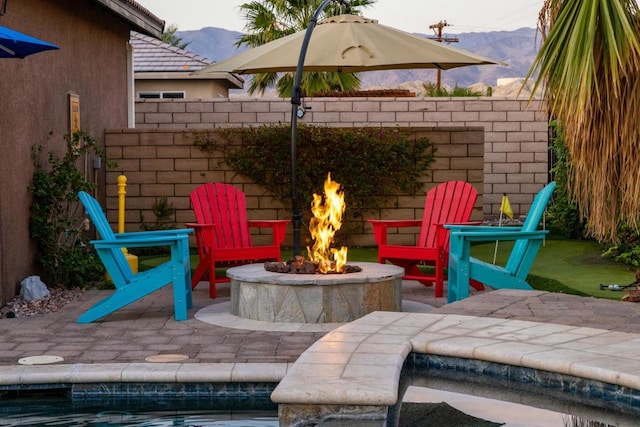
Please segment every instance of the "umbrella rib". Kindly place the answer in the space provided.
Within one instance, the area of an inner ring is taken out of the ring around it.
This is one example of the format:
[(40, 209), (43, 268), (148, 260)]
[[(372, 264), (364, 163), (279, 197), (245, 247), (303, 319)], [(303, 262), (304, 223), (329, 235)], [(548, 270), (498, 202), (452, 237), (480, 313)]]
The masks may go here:
[(370, 49), (365, 46), (361, 45), (357, 46), (350, 46), (346, 48), (342, 51), (341, 56), (344, 60), (346, 52), (355, 49), (361, 49), (366, 52), (369, 57), (369, 58), (373, 58), (374, 56)]
[(15, 56), (16, 54), (16, 52), (1, 44), (0, 45), (0, 50), (2, 50), (9, 54), (10, 55)]

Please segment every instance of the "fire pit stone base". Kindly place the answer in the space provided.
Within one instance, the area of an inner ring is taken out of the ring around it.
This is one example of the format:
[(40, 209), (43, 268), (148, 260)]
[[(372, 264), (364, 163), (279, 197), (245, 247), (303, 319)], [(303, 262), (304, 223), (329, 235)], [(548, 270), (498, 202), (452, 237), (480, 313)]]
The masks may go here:
[(363, 268), (361, 272), (345, 274), (299, 274), (277, 273), (266, 271), (263, 264), (253, 264), (229, 269), (226, 274), (231, 280), (231, 313), (242, 318), (264, 321), (291, 323), (340, 323), (349, 322), (375, 311), (402, 311), (402, 277), (405, 271), (397, 266), (372, 263), (358, 263)]

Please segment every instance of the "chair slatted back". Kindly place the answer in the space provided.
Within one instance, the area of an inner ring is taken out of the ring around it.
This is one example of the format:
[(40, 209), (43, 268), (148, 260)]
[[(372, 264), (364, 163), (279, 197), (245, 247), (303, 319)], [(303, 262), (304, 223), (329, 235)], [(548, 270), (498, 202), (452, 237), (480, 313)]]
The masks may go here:
[[(101, 253), (99, 253), (100, 257), (112, 278), (116, 286), (120, 286), (130, 282), (134, 274), (121, 249), (117, 248), (113, 248), (108, 250), (110, 256), (106, 257)], [(105, 240), (115, 240), (115, 235), (99, 203), (92, 196), (85, 192), (80, 192), (79, 197), (87, 213), (91, 219), (100, 237)]]
[[(475, 204), (477, 199), (477, 190), (470, 184), (463, 181), (449, 181), (440, 184), (428, 191), (426, 198), (423, 217), (421, 231), (418, 238), (417, 246), (422, 247), (436, 247), (436, 224), (460, 223), (469, 221)], [(447, 232), (445, 247), (449, 246), (449, 233)]]
[[(538, 227), (556, 186), (556, 182), (551, 182), (542, 189), (535, 197), (525, 221), (522, 226), (521, 230), (526, 232), (531, 231), (535, 231)], [(517, 240), (504, 268), (508, 271), (519, 277), (519, 273), (524, 268), (527, 270), (531, 267), (523, 264), (528, 247), (532, 242), (529, 240)]]
[(214, 224), (214, 235), (210, 241), (214, 241), (215, 249), (225, 249), (251, 247), (252, 243), (247, 220), (245, 193), (231, 185), (222, 183), (206, 183), (193, 190), (190, 197), (197, 223), (202, 224)]

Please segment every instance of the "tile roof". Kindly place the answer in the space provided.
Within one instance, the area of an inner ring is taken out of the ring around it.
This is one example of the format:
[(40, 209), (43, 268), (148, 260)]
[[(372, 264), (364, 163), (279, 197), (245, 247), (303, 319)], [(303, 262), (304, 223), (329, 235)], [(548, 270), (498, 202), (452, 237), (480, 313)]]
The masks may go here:
[(94, 2), (100, 4), (108, 10), (128, 22), (131, 26), (131, 28), (153, 36), (160, 37), (164, 29), (165, 21), (156, 16), (147, 9), (143, 7), (133, 0), (94, 0)]
[(189, 51), (175, 47), (158, 39), (132, 31), (131, 34), (131, 43), (133, 47), (134, 57), (134, 72), (178, 72), (195, 71), (215, 62), (206, 58)]

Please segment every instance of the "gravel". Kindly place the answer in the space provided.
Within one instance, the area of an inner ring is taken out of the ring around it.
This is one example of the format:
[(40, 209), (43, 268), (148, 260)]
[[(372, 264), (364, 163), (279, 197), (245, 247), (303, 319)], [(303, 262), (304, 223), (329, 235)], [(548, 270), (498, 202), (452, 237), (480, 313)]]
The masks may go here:
[(74, 301), (83, 293), (83, 289), (76, 289), (53, 288), (48, 290), (50, 291), (50, 296), (36, 301), (27, 302), (21, 296), (17, 296), (0, 309), (0, 318), (14, 318), (31, 316), (39, 314), (45, 314), (57, 311), (68, 303)]

